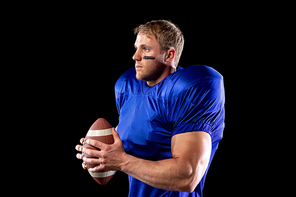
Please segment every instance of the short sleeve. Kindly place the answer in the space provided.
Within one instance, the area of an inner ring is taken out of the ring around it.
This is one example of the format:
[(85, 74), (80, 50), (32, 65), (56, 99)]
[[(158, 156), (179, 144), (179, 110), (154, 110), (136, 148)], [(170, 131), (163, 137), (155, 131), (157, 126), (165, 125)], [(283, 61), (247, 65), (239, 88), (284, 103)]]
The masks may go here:
[(225, 100), (224, 91), (223, 78), (217, 77), (210, 77), (206, 78), (200, 79), (193, 83), (191, 83), (190, 87), (186, 88), (172, 99), (173, 101), (171, 105), (170, 115), (172, 126), (172, 131), (173, 135), (186, 132), (195, 131), (203, 131), (208, 133), (211, 135), (219, 128), (221, 128), (224, 124), (224, 104)]
[(136, 73), (134, 68), (131, 68), (126, 71), (126, 72), (122, 74), (115, 84), (114, 88), (115, 94), (115, 98), (117, 110), (120, 115), (120, 111), (126, 100), (129, 94), (139, 94), (140, 90), (140, 88), (139, 81), (135, 78)]

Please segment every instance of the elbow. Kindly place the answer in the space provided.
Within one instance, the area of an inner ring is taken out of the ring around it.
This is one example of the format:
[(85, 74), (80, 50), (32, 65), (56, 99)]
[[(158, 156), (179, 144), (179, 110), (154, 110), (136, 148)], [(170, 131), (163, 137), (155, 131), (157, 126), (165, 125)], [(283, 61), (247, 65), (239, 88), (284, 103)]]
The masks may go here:
[(184, 192), (186, 192), (190, 193), (194, 191), (198, 184), (199, 184), (200, 180), (198, 182), (196, 181), (191, 180), (188, 184), (186, 184), (188, 185), (183, 188)]
[(191, 172), (186, 175), (188, 176), (183, 177), (183, 179), (179, 181), (178, 187), (178, 191), (190, 193), (193, 192), (199, 183), (202, 177), (201, 178), (199, 174), (198, 176), (198, 173), (191, 171)]
[(192, 188), (186, 188), (184, 191), (184, 192), (191, 193), (194, 191), (195, 187), (190, 187)]
[(204, 175), (206, 171), (207, 165), (208, 167), (208, 160), (206, 160), (207, 162), (203, 162), (205, 161), (201, 160), (194, 165), (187, 164), (189, 165), (184, 164), (180, 166), (182, 166), (182, 167), (178, 172), (178, 181), (176, 182), (177, 184), (175, 188), (178, 191), (190, 193), (192, 193), (200, 182)]
[(179, 190), (177, 190), (183, 192), (192, 193), (194, 191), (195, 187), (194, 188), (192, 187), (186, 187), (182, 188)]
[(198, 184), (199, 184), (205, 173), (206, 169), (205, 165), (203, 166), (199, 166), (196, 168), (187, 168), (186, 172), (182, 175), (184, 175), (182, 181), (181, 178), (179, 182), (179, 186), (178, 190), (183, 192), (187, 192), (190, 193), (194, 191)]
[(182, 181), (182, 182), (178, 190), (182, 192), (185, 192), (190, 193), (194, 191), (199, 182), (198, 183), (193, 181), (189, 179), (190, 180), (186, 180)]

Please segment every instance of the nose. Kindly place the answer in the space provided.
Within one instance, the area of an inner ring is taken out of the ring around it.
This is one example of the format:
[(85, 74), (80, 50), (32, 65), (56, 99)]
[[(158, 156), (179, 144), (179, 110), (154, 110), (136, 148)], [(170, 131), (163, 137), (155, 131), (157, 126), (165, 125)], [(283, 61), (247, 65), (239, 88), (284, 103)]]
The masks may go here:
[(132, 56), (132, 59), (136, 61), (141, 61), (142, 58), (141, 57), (139, 50), (136, 50), (135, 54)]

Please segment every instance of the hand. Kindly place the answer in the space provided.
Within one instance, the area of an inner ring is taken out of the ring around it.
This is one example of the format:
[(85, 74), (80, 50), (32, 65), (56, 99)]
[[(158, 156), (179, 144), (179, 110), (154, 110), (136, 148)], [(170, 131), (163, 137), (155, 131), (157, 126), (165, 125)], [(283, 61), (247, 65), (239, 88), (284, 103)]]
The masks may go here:
[[(121, 170), (121, 168), (124, 163), (124, 159), (126, 155), (122, 142), (118, 134), (115, 130), (116, 129), (112, 128), (112, 134), (114, 138), (114, 143), (112, 144), (106, 144), (96, 140), (89, 139), (85, 140), (83, 137), (80, 141), (82, 143), (80, 144), (87, 143), (91, 145), (100, 149), (100, 151), (86, 148), (80, 145), (76, 145), (76, 150), (81, 151), (82, 151), (82, 154), (79, 153), (76, 155), (78, 159), (83, 159), (84, 163), (82, 165), (84, 169), (86, 169), (85, 164), (85, 163), (92, 164), (98, 164), (96, 167), (88, 169), (91, 172), (97, 172), (105, 170)], [(83, 153), (84, 153), (95, 158), (88, 158), (83, 155)]]
[[(76, 156), (78, 159), (83, 159), (83, 151), (83, 146), (79, 145), (76, 145), (75, 149), (78, 151), (82, 152), (82, 153), (77, 153)], [(80, 141), (81, 144), (83, 145), (85, 141), (85, 138), (81, 138)], [(87, 170), (85, 169), (87, 169), (84, 161), (82, 164), (83, 169)]]

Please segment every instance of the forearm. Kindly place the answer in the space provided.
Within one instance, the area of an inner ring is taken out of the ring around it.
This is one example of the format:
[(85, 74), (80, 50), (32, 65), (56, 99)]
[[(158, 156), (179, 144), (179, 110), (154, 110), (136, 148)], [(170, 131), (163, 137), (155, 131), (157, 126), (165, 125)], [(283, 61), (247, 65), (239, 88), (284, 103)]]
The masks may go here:
[(125, 163), (122, 167), (122, 171), (139, 180), (151, 186), (166, 190), (177, 191), (184, 191), (189, 192), (191, 184), (193, 183), (194, 176), (193, 169), (189, 166), (184, 166), (178, 158), (174, 158), (157, 161), (151, 161), (138, 158), (134, 157), (128, 154), (125, 159)]
[[(185, 134), (181, 134), (175, 135), (172, 139), (172, 154), (173, 158), (156, 161), (151, 161), (138, 158), (130, 155), (125, 152), (121, 139), (115, 129), (112, 129), (112, 133), (114, 138), (114, 144), (108, 145), (96, 140), (88, 139), (87, 138), (86, 143), (100, 149), (100, 151), (86, 148), (81, 146), (77, 146), (76, 149), (90, 156), (90, 158), (85, 157), (81, 154), (77, 154), (77, 158), (82, 159), (86, 163), (98, 165), (96, 167), (87, 169), (91, 172), (97, 172), (105, 170), (120, 170), (141, 181), (151, 186), (166, 190), (192, 192), (199, 183), (205, 172), (209, 161), (211, 150), (211, 136), (204, 132), (192, 132)], [(193, 155), (192, 150), (196, 150)]]

